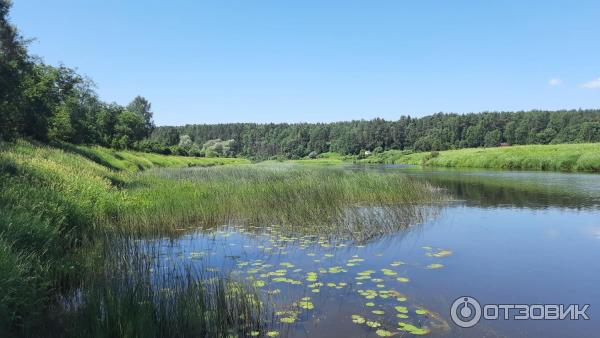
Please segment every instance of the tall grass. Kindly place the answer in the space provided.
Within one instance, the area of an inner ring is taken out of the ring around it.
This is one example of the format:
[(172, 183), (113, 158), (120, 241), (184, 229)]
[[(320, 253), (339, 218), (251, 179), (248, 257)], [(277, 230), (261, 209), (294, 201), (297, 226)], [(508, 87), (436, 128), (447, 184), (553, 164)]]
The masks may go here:
[(336, 225), (348, 230), (351, 224), (368, 223), (373, 226), (385, 224), (384, 219), (392, 220), (399, 226), (415, 221), (415, 217), (422, 214), (422, 204), (441, 201), (445, 196), (425, 183), (416, 181), (397, 173), (352, 172), (347, 170), (331, 168), (310, 168), (285, 165), (269, 166), (246, 166), (174, 169), (165, 168), (145, 172), (130, 191), (130, 198), (138, 203), (128, 204), (129, 210), (123, 210), (119, 224), (132, 230), (151, 231), (154, 227), (178, 229), (183, 225), (196, 226), (222, 224), (233, 220), (256, 224), (277, 224), (292, 227), (295, 232), (330, 232)]

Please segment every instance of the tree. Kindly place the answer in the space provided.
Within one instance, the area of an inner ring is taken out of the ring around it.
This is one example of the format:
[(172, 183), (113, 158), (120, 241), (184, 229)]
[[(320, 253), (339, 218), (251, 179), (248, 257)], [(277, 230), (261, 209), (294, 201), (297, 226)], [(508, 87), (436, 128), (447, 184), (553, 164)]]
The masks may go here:
[(116, 126), (118, 122), (118, 117), (123, 111), (123, 107), (114, 103), (110, 104), (103, 104), (100, 108), (98, 112), (95, 117), (96, 118), (95, 125), (97, 130), (98, 138), (98, 144), (105, 146), (111, 146), (116, 135)]
[(138, 95), (126, 106), (126, 110), (137, 113), (143, 116), (145, 133), (144, 137), (148, 137), (151, 133), (155, 127), (153, 120), (153, 114), (151, 111), (151, 104), (148, 100), (143, 97)]
[(586, 122), (581, 125), (581, 130), (578, 136), (579, 140), (586, 142), (599, 141), (600, 141), (600, 122)]
[(483, 145), (483, 137), (482, 128), (479, 124), (477, 125), (471, 126), (467, 128), (465, 135), (465, 140), (466, 142), (468, 147), (478, 147)]
[(11, 2), (7, 0), (0, 0), (0, 139), (6, 138), (7, 139), (12, 138), (23, 132), (23, 128), (25, 124), (22, 108), (26, 107), (25, 96), (25, 80), (31, 71), (32, 64), (27, 52), (23, 38), (19, 35), (17, 30), (9, 21), (8, 14), (11, 6)]
[(143, 140), (146, 131), (145, 128), (145, 121), (142, 115), (138, 113), (125, 110), (117, 116), (117, 122), (115, 126), (115, 135), (113, 139), (112, 146), (119, 148), (130, 148), (135, 141)]
[(495, 147), (499, 146), (501, 139), (501, 132), (498, 130), (493, 130), (486, 133), (484, 139), (484, 146), (487, 147)]

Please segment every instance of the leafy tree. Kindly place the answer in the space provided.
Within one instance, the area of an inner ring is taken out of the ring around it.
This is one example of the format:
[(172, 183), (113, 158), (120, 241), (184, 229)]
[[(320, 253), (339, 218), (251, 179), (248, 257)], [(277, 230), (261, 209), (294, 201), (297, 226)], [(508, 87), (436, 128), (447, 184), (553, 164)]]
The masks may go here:
[(495, 147), (499, 146), (501, 139), (501, 132), (498, 130), (491, 130), (493, 131), (489, 131), (485, 134), (484, 141), (484, 146), (487, 147)]
[(32, 67), (32, 63), (30, 58), (27, 53), (24, 40), (19, 34), (17, 30), (9, 21), (8, 15), (11, 6), (11, 2), (7, 0), (0, 0), (0, 139), (5, 138), (11, 138), (23, 133), (25, 122), (22, 109), (25, 108), (27, 103), (24, 96), (25, 92), (25, 80), (31, 71)]
[(115, 134), (112, 143), (113, 146), (117, 148), (131, 148), (134, 142), (143, 139), (146, 132), (144, 117), (138, 113), (125, 110), (118, 115), (115, 127)]
[(145, 133), (144, 137), (149, 136), (152, 131), (155, 127), (153, 120), (153, 114), (151, 111), (151, 104), (148, 100), (141, 96), (137, 96), (126, 106), (126, 110), (137, 113), (143, 116), (145, 129)]

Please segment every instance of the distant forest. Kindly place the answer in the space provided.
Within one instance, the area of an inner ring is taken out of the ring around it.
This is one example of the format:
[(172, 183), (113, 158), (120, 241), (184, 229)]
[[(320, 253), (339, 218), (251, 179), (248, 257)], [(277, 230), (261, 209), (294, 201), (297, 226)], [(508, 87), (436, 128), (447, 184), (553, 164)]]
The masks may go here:
[(300, 158), (327, 152), (354, 155), (367, 151), (375, 153), (391, 149), (421, 151), (431, 151), (473, 147), (495, 147), (502, 143), (513, 144), (542, 144), (596, 142), (600, 141), (600, 110), (565, 110), (561, 111), (492, 112), (462, 114), (449, 114), (441, 113), (419, 118), (404, 116), (394, 122), (380, 119), (330, 123), (259, 124), (253, 123), (203, 124), (174, 127), (156, 127), (151, 134), (149, 144), (153, 144), (156, 149), (165, 148), (193, 155), (242, 156), (258, 158), (282, 157), (289, 158)]

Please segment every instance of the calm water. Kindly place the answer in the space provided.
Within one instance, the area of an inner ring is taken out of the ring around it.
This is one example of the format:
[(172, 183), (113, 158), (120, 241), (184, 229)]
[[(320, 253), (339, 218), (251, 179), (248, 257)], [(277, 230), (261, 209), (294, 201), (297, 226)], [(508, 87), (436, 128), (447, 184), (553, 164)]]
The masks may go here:
[[(437, 170), (427, 170), (384, 166), (351, 168), (355, 170), (398, 170), (446, 190), (454, 199), (452, 203), (430, 207), (435, 211), (423, 222), (404, 230), (361, 243), (322, 237), (298, 236), (283, 233), (277, 226), (249, 227), (229, 225), (189, 234), (175, 240), (167, 239), (157, 241), (164, 265), (179, 261), (219, 273), (231, 273), (234, 279), (251, 283), (259, 290), (266, 304), (272, 304), (277, 313), (273, 329), (282, 336), (345, 337), (376, 337), (388, 332), (411, 336), (410, 332), (432, 336), (499, 337), (532, 337), (596, 336), (600, 330), (600, 187), (600, 175), (549, 173)], [(588, 321), (482, 321), (474, 328), (462, 329), (451, 323), (449, 313), (451, 304), (458, 296), (473, 296), (483, 303), (518, 304), (590, 304)]]

